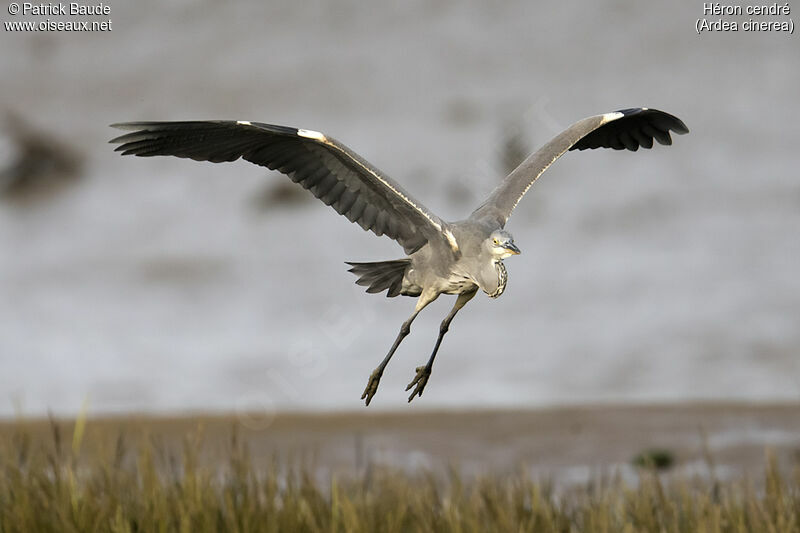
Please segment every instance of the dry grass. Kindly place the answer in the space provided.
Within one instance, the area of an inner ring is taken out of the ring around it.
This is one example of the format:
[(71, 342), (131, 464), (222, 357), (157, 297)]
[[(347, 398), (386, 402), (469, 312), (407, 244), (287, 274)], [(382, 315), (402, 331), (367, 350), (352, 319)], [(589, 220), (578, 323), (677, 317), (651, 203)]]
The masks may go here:
[(319, 474), (320, 470), (291, 459), (253, 462), (246, 447), (232, 431), (224, 459), (214, 466), (199, 459), (205, 439), (199, 431), (185, 438), (182, 449), (170, 449), (153, 436), (110, 436), (102, 443), (94, 442), (86, 452), (84, 421), (80, 420), (67, 433), (54, 421), (48, 439), (36, 438), (23, 425), (0, 436), (0, 531), (186, 531), (349, 531), (359, 532), (454, 531), (467, 532), (508, 531), (708, 532), (725, 531), (787, 532), (800, 530), (800, 474), (788, 478), (780, 473), (775, 461), (770, 461), (757, 490), (745, 481), (737, 483), (691, 480), (666, 481), (644, 469), (635, 488), (616, 478), (562, 491), (555, 491), (551, 484), (534, 481), (523, 473), (463, 479), (454, 469), (444, 476), (368, 467), (361, 475), (347, 477)]

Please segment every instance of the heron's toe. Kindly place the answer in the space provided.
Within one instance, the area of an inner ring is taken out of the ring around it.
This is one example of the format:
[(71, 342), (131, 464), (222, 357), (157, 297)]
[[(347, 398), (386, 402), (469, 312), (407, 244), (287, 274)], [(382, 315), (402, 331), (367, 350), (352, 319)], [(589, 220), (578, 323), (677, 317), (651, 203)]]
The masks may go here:
[(383, 373), (376, 370), (371, 374), (368, 383), (360, 399), (365, 400), (366, 407), (370, 404), (372, 398), (377, 391), (382, 374)]
[(415, 396), (421, 396), (431, 374), (431, 368), (427, 365), (416, 367), (416, 376), (409, 385), (404, 389), (407, 391), (414, 387), (414, 389), (408, 399), (408, 402), (411, 402)]

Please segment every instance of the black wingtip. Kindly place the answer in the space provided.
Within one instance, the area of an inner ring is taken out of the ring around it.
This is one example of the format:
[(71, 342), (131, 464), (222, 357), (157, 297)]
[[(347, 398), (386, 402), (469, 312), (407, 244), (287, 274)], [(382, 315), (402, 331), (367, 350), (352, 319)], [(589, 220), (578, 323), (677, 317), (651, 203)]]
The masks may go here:
[[(124, 127), (124, 123), (113, 123), (109, 125), (109, 127), (122, 130), (122, 129), (126, 129)], [(120, 141), (121, 137), (124, 135), (120, 135), (115, 137), (107, 142), (113, 144), (121, 142)]]
[(681, 135), (689, 133), (689, 129), (681, 119), (669, 113), (656, 109), (644, 107), (637, 108), (630, 108), (616, 111), (626, 116), (630, 116), (640, 114), (652, 116), (656, 116), (665, 121), (665, 125), (669, 126), (669, 130), (677, 134)]
[(673, 129), (674, 132), (680, 135), (682, 135), (686, 134), (690, 132), (689, 128), (686, 126), (684, 122), (676, 117), (674, 117), (676, 121), (676, 125)]
[(146, 129), (148, 125), (153, 124), (148, 122), (122, 122), (118, 123), (113, 123), (108, 126), (120, 130), (133, 132), (131, 133), (126, 133), (115, 137), (108, 141), (109, 143), (114, 144), (124, 143), (128, 141), (129, 137)]
[(602, 148), (611, 148), (617, 150), (626, 150), (635, 151), (640, 147), (647, 149), (651, 148), (655, 139), (659, 144), (668, 146), (672, 144), (670, 133), (682, 135), (690, 132), (683, 121), (671, 114), (655, 109), (643, 107), (622, 109), (615, 112), (604, 115), (605, 119), (598, 128), (590, 132), (573, 145), (569, 150), (580, 150)]
[(146, 121), (135, 121), (133, 122), (119, 122), (110, 124), (109, 127), (122, 130), (128, 130), (132, 131), (136, 130), (140, 130), (152, 125), (156, 123), (152, 122)]

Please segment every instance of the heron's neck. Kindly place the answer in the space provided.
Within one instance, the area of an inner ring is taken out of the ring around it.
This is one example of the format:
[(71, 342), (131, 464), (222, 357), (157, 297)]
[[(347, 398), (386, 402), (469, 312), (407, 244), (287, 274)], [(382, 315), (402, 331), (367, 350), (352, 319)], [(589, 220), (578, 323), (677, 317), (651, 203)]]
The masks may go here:
[(492, 298), (496, 298), (500, 296), (504, 291), (506, 286), (507, 280), (507, 271), (501, 259), (493, 261), (495, 269), (497, 273), (498, 279), (498, 284), (496, 290), (491, 293), (488, 293), (488, 296)]

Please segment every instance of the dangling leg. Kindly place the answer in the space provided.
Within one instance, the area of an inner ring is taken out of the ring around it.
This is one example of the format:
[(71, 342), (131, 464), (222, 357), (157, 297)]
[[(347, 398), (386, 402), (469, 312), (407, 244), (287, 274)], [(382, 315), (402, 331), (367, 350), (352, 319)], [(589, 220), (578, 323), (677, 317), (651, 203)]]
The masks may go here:
[(366, 401), (367, 407), (377, 390), (383, 372), (402, 340), (410, 333), (410, 328), (411, 324), (422, 309), (435, 300), (440, 294), (436, 293), (423, 292), (417, 301), (415, 309), (411, 316), (402, 325), (399, 333), (387, 355), (373, 372), (363, 393), (361, 399)]
[(443, 337), (448, 330), (449, 326), (457, 312), (466, 305), (466, 303), (472, 299), (477, 292), (477, 288), (470, 292), (459, 294), (459, 295), (451, 311), (443, 321), (440, 326), (440, 331), (433, 351), (426, 365), (415, 368), (417, 373), (414, 379), (406, 388), (407, 392), (412, 386), (416, 386), (408, 399), (410, 403), (415, 396), (421, 396), (429, 378), (431, 373), (434, 360), (442, 341)]

